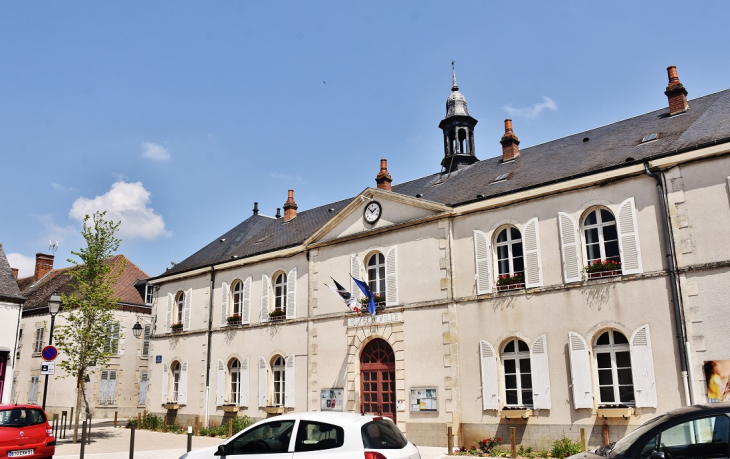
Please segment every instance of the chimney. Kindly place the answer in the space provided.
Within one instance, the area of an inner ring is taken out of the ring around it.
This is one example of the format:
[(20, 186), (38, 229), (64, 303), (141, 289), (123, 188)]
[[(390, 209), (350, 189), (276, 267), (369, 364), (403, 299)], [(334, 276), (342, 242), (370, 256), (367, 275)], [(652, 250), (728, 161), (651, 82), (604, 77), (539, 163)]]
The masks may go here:
[(281, 208), (277, 208), (276, 214), (275, 217), (277, 219), (281, 218), (281, 214), (280, 212)]
[(520, 142), (518, 138), (514, 133), (511, 119), (505, 119), (505, 132), (500, 141), (503, 149), (503, 162), (506, 161), (512, 160), (519, 156), (519, 148), (518, 146)]
[(36, 259), (34, 277), (34, 282), (36, 282), (44, 276), (53, 269), (54, 255), (49, 255), (41, 253), (36, 253)]
[(294, 200), (294, 190), (288, 190), (288, 196), (287, 200), (283, 206), (284, 210), (284, 222), (287, 222), (295, 218), (297, 213), (297, 206)]
[(689, 107), (686, 97), (688, 93), (680, 81), (677, 73), (676, 66), (671, 66), (667, 68), (669, 82), (664, 94), (668, 97), (670, 116), (686, 112)]
[(387, 191), (391, 191), (391, 186), (392, 178), (387, 169), (387, 159), (380, 159), (380, 171), (375, 179), (377, 184), (377, 188)]
[(253, 215), (258, 215), (259, 213), (258, 202), (255, 202), (254, 205), (253, 211)]
[(18, 279), (19, 273), (19, 272), (18, 268), (11, 268), (11, 270), (15, 278)]

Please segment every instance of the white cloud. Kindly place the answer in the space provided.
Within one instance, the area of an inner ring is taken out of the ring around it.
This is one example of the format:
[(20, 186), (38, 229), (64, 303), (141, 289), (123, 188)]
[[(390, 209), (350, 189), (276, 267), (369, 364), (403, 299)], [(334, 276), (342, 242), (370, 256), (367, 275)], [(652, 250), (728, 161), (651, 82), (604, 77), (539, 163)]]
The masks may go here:
[(171, 157), (169, 150), (158, 144), (149, 142), (146, 142), (142, 144), (143, 153), (142, 154), (144, 157), (152, 160), (161, 162), (168, 161)]
[(86, 214), (90, 215), (96, 211), (107, 211), (106, 218), (116, 222), (121, 221), (118, 235), (122, 239), (142, 238), (149, 240), (172, 235), (165, 228), (164, 219), (148, 206), (151, 202), (150, 195), (141, 182), (129, 183), (118, 181), (112, 185), (110, 190), (103, 195), (90, 199), (81, 196), (73, 204), (68, 216), (82, 222)]
[(33, 275), (35, 271), (35, 258), (27, 257), (19, 253), (8, 253), (6, 256), (11, 267), (19, 269), (19, 277), (28, 277)]
[(51, 186), (55, 191), (75, 191), (75, 189), (52, 181)]
[(557, 104), (551, 99), (543, 95), (543, 102), (534, 104), (532, 107), (524, 108), (515, 108), (509, 105), (502, 107), (513, 117), (521, 117), (532, 118), (537, 116), (546, 109), (557, 111), (558, 109)]

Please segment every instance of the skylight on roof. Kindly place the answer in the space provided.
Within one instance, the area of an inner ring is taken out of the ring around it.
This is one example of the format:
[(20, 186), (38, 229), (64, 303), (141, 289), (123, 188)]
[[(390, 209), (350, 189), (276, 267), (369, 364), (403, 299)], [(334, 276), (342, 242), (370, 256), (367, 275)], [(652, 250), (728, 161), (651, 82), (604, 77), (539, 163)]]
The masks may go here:
[(498, 176), (498, 177), (494, 179), (492, 183), (503, 181), (507, 179), (511, 174), (512, 173), (505, 173)]
[(655, 140), (659, 137), (659, 134), (657, 133), (652, 133), (654, 134), (645, 135), (641, 141), (641, 143), (644, 143)]

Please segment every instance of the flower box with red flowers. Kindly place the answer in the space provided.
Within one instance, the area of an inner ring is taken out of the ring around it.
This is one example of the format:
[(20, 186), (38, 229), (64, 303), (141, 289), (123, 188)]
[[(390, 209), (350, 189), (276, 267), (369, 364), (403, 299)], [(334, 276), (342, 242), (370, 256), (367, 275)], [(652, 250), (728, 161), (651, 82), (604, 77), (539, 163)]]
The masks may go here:
[(173, 332), (178, 332), (182, 331), (184, 327), (183, 324), (184, 323), (173, 323), (171, 326), (172, 333)]
[(268, 316), (270, 321), (281, 321), (285, 319), (286, 317), (286, 311), (282, 309), (274, 309), (276, 310), (270, 312)]
[(515, 290), (523, 289), (525, 286), (525, 279), (524, 274), (517, 274), (513, 275), (500, 275), (497, 280), (497, 291), (499, 292)]
[(622, 274), (621, 263), (619, 260), (595, 260), (585, 268), (588, 279), (593, 279), (618, 276)]
[[(373, 300), (375, 304), (378, 309), (382, 309), (385, 306), (386, 298), (382, 295), (376, 293), (376, 294), (373, 295)], [(369, 303), (369, 299), (367, 298), (361, 298), (359, 301), (364, 308), (367, 309)]]
[(241, 323), (241, 317), (239, 314), (235, 314), (228, 317), (227, 318), (227, 323), (229, 326), (240, 325)]

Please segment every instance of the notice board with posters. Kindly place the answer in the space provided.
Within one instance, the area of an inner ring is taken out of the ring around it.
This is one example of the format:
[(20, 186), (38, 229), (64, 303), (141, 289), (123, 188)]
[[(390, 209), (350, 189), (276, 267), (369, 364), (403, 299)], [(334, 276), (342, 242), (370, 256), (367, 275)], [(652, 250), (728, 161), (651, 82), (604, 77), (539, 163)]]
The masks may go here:
[(410, 412), (438, 412), (438, 389), (435, 387), (423, 387), (421, 388), (411, 388), (410, 393)]
[(343, 405), (344, 388), (330, 388), (326, 389), (321, 389), (321, 396), (320, 400), (321, 404), (320, 409), (323, 411), (343, 411)]

